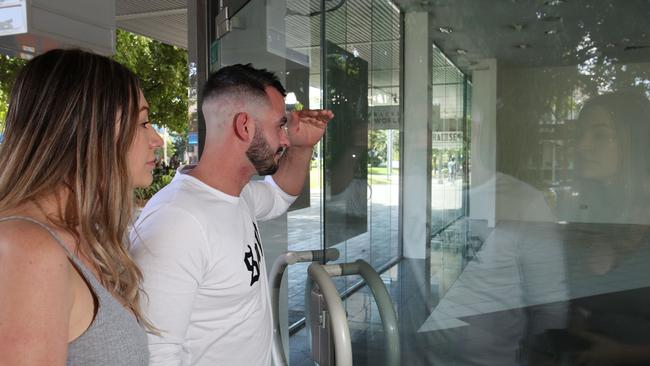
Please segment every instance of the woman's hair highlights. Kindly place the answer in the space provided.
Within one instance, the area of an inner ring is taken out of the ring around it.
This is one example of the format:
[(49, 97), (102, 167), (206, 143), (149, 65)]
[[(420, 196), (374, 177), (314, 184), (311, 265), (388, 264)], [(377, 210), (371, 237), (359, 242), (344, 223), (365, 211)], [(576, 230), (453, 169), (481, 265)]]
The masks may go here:
[(127, 153), (133, 141), (139, 110), (139, 82), (136, 76), (125, 67), (106, 57), (79, 50), (53, 50), (34, 58), (21, 70), (12, 89), (4, 137), (0, 153), (0, 213), (28, 202), (34, 202), (64, 186), (70, 190), (65, 202), (60, 202), (61, 216), (49, 218), (51, 223), (71, 233), (77, 240), (77, 251), (89, 259), (97, 269), (102, 284), (132, 310), (140, 321), (150, 326), (142, 316), (139, 304), (139, 288), (142, 275), (129, 255), (127, 228), (132, 218), (133, 206), (133, 193), (127, 166)]

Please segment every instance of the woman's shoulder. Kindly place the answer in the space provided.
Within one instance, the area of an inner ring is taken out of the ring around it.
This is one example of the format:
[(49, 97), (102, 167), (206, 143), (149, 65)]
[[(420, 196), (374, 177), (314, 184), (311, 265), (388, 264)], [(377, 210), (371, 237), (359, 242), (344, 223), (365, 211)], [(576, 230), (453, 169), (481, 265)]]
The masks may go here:
[(28, 354), (46, 357), (50, 361), (54, 359), (64, 360), (69, 330), (68, 325), (75, 298), (74, 270), (68, 259), (65, 251), (45, 229), (29, 221), (13, 220), (0, 221), (0, 293), (3, 297), (0, 301), (0, 353), (8, 354), (9, 360), (17, 355)]
[(21, 219), (13, 219), (9, 220), (0, 221), (0, 267), (9, 268), (11, 267), (18, 268), (25, 274), (36, 272), (45, 271), (50, 273), (59, 271), (68, 272), (70, 268), (67, 253), (62, 244), (43, 227), (36, 223)]

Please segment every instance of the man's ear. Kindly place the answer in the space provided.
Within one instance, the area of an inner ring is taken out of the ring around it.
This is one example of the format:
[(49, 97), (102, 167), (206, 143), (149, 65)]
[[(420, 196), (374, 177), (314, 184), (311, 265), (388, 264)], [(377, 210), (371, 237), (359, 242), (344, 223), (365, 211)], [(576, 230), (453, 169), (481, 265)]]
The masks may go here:
[(233, 125), (235, 134), (240, 140), (244, 141), (248, 141), (252, 138), (254, 130), (250, 116), (244, 112), (240, 112), (235, 115), (233, 119)]

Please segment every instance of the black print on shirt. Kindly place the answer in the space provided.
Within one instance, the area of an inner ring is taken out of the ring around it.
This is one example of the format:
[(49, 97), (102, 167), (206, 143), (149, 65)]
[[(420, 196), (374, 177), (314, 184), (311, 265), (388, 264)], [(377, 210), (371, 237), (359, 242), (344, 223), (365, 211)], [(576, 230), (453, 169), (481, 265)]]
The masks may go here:
[[(253, 222), (255, 237), (255, 242), (253, 248), (249, 245), (247, 245), (249, 251), (245, 253), (244, 262), (248, 271), (251, 273), (251, 277), (250, 286), (259, 280), (260, 275), (260, 271), (259, 264), (263, 255), (263, 253), (259, 233), (256, 225)], [(254, 253), (252, 252), (254, 247)]]

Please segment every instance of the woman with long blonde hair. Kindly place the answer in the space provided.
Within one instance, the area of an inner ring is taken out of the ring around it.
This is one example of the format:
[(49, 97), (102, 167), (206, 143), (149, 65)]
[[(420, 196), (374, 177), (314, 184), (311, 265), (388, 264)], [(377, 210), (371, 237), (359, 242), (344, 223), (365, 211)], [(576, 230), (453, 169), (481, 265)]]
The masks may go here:
[(148, 118), (148, 107), (135, 76), (123, 66), (108, 58), (79, 50), (52, 50), (31, 60), (20, 72), (12, 89), (3, 142), (0, 148), (0, 365), (147, 365), (148, 355), (144, 326), (149, 326), (139, 307), (139, 286), (142, 275), (128, 254), (127, 228), (132, 219), (133, 205), (133, 187), (150, 185), (155, 161), (154, 150), (162, 145), (162, 140), (152, 128)]

